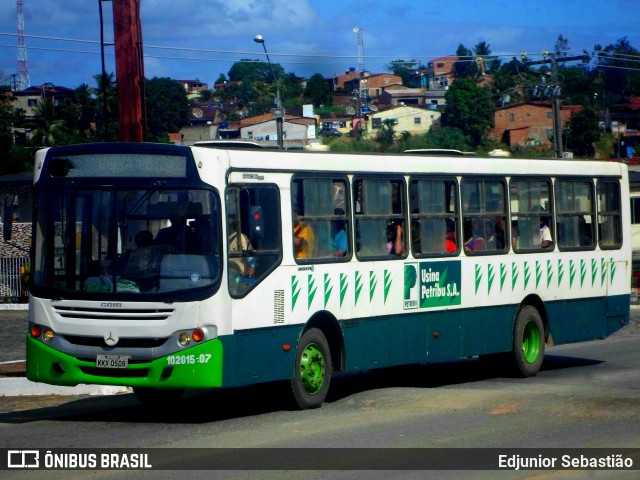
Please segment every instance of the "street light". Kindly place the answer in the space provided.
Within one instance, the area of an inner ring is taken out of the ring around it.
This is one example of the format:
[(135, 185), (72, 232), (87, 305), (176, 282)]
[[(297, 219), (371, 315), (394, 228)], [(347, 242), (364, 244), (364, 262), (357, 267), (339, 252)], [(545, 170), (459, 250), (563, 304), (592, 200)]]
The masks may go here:
[(282, 106), (278, 81), (272, 66), (266, 47), (265, 41), (262, 35), (256, 35), (253, 41), (262, 45), (273, 77), (276, 85), (276, 89), (275, 108), (271, 109), (272, 114), (276, 121), (277, 135), (277, 143), (279, 149), (283, 149), (283, 121), (285, 113), (284, 109)]

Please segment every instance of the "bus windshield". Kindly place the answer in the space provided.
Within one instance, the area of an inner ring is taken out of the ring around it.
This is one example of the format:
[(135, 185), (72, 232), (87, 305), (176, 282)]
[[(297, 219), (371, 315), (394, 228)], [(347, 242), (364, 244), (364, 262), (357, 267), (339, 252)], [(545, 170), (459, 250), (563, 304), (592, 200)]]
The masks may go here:
[(220, 260), (221, 246), (219, 198), (213, 190), (188, 188), (124, 188), (87, 186), (65, 183), (39, 189), (36, 194), (35, 245), (32, 288), (52, 289), (61, 296), (122, 295), (148, 295), (199, 291), (204, 292), (219, 284), (221, 264)]

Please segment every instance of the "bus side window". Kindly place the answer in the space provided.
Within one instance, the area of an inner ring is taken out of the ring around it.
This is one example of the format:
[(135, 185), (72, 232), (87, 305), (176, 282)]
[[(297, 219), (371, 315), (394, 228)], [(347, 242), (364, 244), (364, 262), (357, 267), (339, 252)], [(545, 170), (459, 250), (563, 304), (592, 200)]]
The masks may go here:
[(464, 178), (462, 184), (462, 197), (463, 235), (464, 249), (466, 253), (473, 254), (478, 252), (496, 254), (506, 253), (510, 247), (510, 242), (506, 241), (508, 233), (506, 202), (506, 181), (502, 178), (490, 178), (484, 179)]
[(350, 222), (347, 179), (327, 176), (316, 176), (310, 177), (297, 177), (292, 180), (292, 188), (293, 244), (295, 258), (299, 261), (342, 260), (347, 259), (350, 255), (351, 248), (350, 233)]
[(620, 248), (622, 244), (622, 229), (620, 187), (618, 181), (599, 181), (597, 187), (598, 227), (599, 247), (605, 249), (611, 249)]
[(356, 204), (356, 250), (359, 258), (378, 258), (383, 259), (406, 257), (406, 243), (407, 239), (406, 224), (406, 210), (405, 183), (401, 178), (391, 179), (382, 179), (377, 178), (363, 178), (354, 180), (354, 196)]
[(411, 240), (412, 252), (415, 257), (438, 255), (447, 255), (456, 254), (458, 250), (457, 215), (457, 191), (455, 179), (425, 178), (412, 178), (409, 187), (411, 223)]
[[(550, 179), (544, 178), (512, 178), (509, 187), (511, 207), (512, 237), (512, 246), (517, 253), (539, 251), (552, 251), (554, 245), (556, 232), (552, 221), (553, 217)], [(547, 240), (550, 235), (551, 241)], [(545, 239), (543, 244), (543, 235)]]
[(557, 238), (559, 248), (573, 250), (594, 248), (593, 237), (593, 217), (594, 213), (593, 190), (593, 182), (589, 180), (557, 180), (556, 182)]

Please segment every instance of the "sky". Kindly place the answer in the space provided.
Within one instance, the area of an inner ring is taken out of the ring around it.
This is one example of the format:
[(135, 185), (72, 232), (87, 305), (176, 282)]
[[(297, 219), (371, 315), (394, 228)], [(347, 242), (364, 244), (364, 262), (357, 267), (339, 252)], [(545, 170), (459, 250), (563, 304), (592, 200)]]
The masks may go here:
[[(505, 1), (459, 0), (454, 2), (429, 0), (228, 0), (140, 0), (146, 78), (167, 77), (180, 80), (199, 80), (212, 86), (221, 74), (227, 74), (233, 63), (243, 59), (266, 61), (262, 46), (252, 40), (258, 34), (262, 35), (272, 63), (279, 63), (286, 71), (304, 77), (319, 73), (328, 78), (359, 66), (358, 36), (353, 27), (361, 28), (365, 70), (381, 74), (392, 60), (415, 60), (423, 64), (440, 57), (454, 54), (461, 43), (469, 50), (482, 41), (488, 44), (492, 53), (507, 62), (524, 51), (533, 60), (544, 50), (552, 51), (560, 34), (567, 40), (573, 56), (593, 49), (594, 45), (608, 46), (625, 37), (633, 47), (640, 50), (640, 0), (553, 0)], [(101, 73), (99, 4), (103, 6), (105, 43), (113, 42), (112, 2), (96, 0), (23, 0), (25, 41), (30, 82), (33, 87), (45, 83), (74, 88), (84, 83), (96, 87), (94, 76)], [(0, 83), (10, 83), (18, 68), (18, 28), (16, 0), (0, 0)], [(106, 45), (106, 72), (116, 72), (112, 46)]]

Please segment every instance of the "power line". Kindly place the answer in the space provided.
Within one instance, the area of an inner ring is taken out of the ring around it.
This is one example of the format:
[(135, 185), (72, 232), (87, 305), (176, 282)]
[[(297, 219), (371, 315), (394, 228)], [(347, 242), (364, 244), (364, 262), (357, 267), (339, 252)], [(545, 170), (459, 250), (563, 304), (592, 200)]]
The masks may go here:
[[(255, 51), (227, 50), (185, 47), (145, 44), (145, 49), (153, 49), (208, 53), (215, 53), (239, 55), (255, 55)], [(464, 56), (459, 56), (450, 54), (412, 55), (403, 55), (396, 54), (392, 55), (366, 55), (364, 59), (378, 59), (403, 57), (420, 58), (426, 57), (433, 58), (438, 58), (455, 56), (464, 61), (475, 61), (478, 55)], [(270, 52), (270, 56), (289, 57), (318, 58), (339, 59), (358, 59), (358, 55), (313, 54), (307, 53), (284, 53)], [(92, 40), (38, 35), (25, 35), (25, 38), (37, 40), (58, 41), (64, 42), (94, 44), (99, 45), (99, 41)], [(617, 54), (614, 52), (594, 52), (592, 56), (594, 57), (606, 55), (611, 56), (615, 55), (620, 56), (626, 56), (640, 60), (640, 55), (636, 56), (625, 54)], [(485, 57), (493, 59), (504, 58), (511, 58), (517, 54), (510, 53), (508, 54), (491, 54)], [(571, 53), (584, 53), (586, 50), (569, 50), (561, 52), (563, 55)], [(8, 32), (0, 32), (0, 36), (17, 36), (17, 34)], [(528, 58), (542, 57), (542, 54), (527, 54)], [(559, 55), (559, 59), (563, 58)], [(32, 49), (35, 47), (28, 47)]]
[[(271, 56), (305, 58), (325, 59), (328, 61), (290, 61), (282, 62), (291, 65), (307, 65), (330, 66), (338, 60), (351, 59), (358, 59), (357, 55), (294, 54), (290, 53), (272, 53)], [(255, 51), (240, 51), (152, 45), (145, 45), (145, 49), (170, 50), (197, 53), (215, 53), (241, 56), (255, 55)], [(171, 60), (190, 61), (231, 63), (250, 62), (259, 62), (260, 60), (229, 58), (214, 58), (156, 55), (145, 53), (143, 57), (150, 58)], [(613, 52), (595, 52), (591, 54), (584, 54), (596, 60), (605, 57), (609, 60), (614, 61), (640, 63), (640, 55), (620, 54)], [(101, 53), (96, 51), (34, 46), (29, 46), (28, 50), (80, 54), (98, 55)], [(98, 41), (82, 39), (33, 35), (25, 35), (26, 38), (45, 40), (99, 45)], [(403, 57), (405, 55), (371, 55), (365, 57), (367, 63), (379, 65), (384, 64), (403, 63), (408, 61), (394, 61), (386, 62), (382, 59)], [(460, 56), (448, 54), (444, 55), (420, 55), (429, 58), (457, 57), (459, 62), (475, 62), (478, 56)], [(591, 68), (606, 68), (640, 72), (640, 68), (636, 68), (598, 63)], [(491, 54), (484, 56), (487, 60), (513, 58), (514, 54), (505, 54), (495, 55)], [(16, 33), (0, 32), (0, 35), (16, 37)], [(543, 57), (543, 54), (527, 55), (527, 58)], [(0, 45), (0, 48), (15, 48), (15, 45)], [(566, 54), (572, 52), (584, 52), (584, 50), (573, 50), (561, 53)], [(419, 64), (421, 60), (413, 60)], [(562, 62), (562, 56), (557, 59)], [(113, 56), (112, 52), (106, 54)]]

